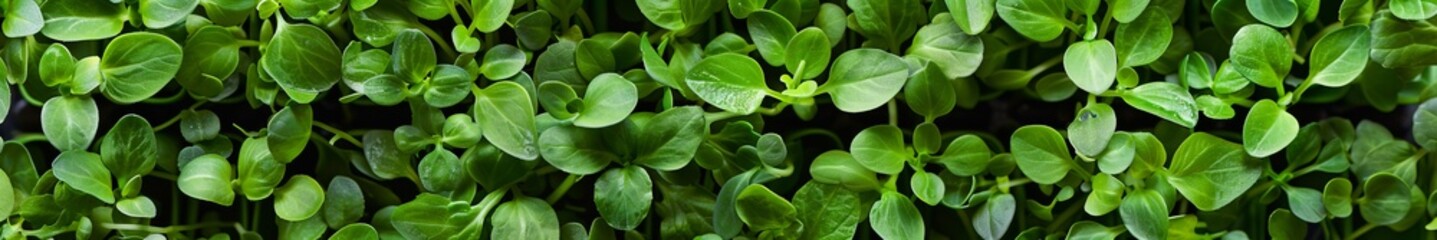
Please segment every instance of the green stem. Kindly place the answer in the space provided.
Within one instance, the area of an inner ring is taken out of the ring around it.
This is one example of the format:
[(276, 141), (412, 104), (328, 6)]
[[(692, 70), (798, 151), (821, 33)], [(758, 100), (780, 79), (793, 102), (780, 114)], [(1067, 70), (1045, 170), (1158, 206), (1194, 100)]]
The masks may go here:
[(246, 39), (239, 39), (235, 44), (240, 47), (257, 47), (261, 45), (262, 44), (258, 41)]
[[(176, 115), (164, 122), (152, 128), (154, 132), (159, 132), (176, 123), (186, 114), (182, 111), (181, 113)], [(205, 104), (207, 101), (198, 101), (189, 107), (188, 107), (186, 111), (192, 111)]]
[(570, 174), (565, 179), (546, 199), (547, 202), (552, 205), (556, 203), (562, 197), (566, 194), (569, 189), (581, 178), (582, 175)]
[(1106, 12), (1103, 20), (1098, 29), (1098, 34), (1095, 38), (1101, 39), (1105, 37), (1108, 30), (1111, 25), (1110, 23), (1113, 19), (1113, 8), (1109, 7)]
[(898, 107), (896, 103), (896, 99), (890, 99), (887, 104), (888, 110), (889, 124), (894, 126), (898, 126)]
[(806, 128), (788, 134), (787, 138), (791, 141), (814, 135), (824, 136), (833, 141), (837, 148), (838, 149), (848, 149), (844, 146), (846, 142), (838, 135), (832, 131), (822, 128)]
[(48, 141), (48, 138), (42, 134), (36, 133), (25, 133), (17, 136), (9, 141), (15, 142), (23, 145), (30, 142), (41, 141)]
[(159, 105), (172, 104), (177, 102), (183, 99), (189, 93), (185, 90), (180, 90), (175, 93), (169, 96), (164, 97), (160, 98), (148, 98), (141, 101), (142, 103)]
[(153, 233), (174, 233), (199, 229), (228, 227), (232, 226), (236, 223), (226, 222), (209, 222), (204, 223), (185, 225), (177, 225), (161, 227), (155, 226), (135, 224), (113, 223), (100, 223), (101, 227), (114, 230), (131, 231), (143, 231)]
[(1053, 223), (1049, 225), (1047, 229), (1048, 232), (1056, 232), (1061, 231), (1061, 228), (1068, 226), (1072, 224), (1067, 224), (1068, 219), (1072, 218), (1077, 213), (1079, 209), (1083, 208), (1081, 204), (1074, 204), (1067, 209), (1060, 215), (1051, 222)]
[(1372, 230), (1376, 229), (1379, 225), (1368, 223), (1358, 229), (1352, 232), (1343, 239), (1348, 240), (1352, 240), (1359, 239), (1360, 236)]
[(326, 124), (322, 122), (314, 121), (313, 125), (331, 133), (339, 137), (356, 146), (364, 146), (364, 144), (360, 141), (349, 134), (339, 129)]
[(432, 29), (428, 26), (423, 24), (415, 24), (411, 25), (419, 30), (429, 37), (432, 40), (436, 42), (439, 47), (443, 50), (443, 52), (447, 58), (452, 59), (456, 56), (456, 53), (452, 46), (448, 43), (445, 37)]
[(146, 175), (150, 176), (155, 177), (172, 181), (173, 182), (177, 182), (178, 177), (176, 175), (169, 173), (157, 171), (152, 171)]
[(504, 198), (511, 186), (505, 186), (490, 192), (484, 197), (478, 205), (471, 207), (471, 211), (476, 208), (479, 210), (471, 224), (472, 226), (476, 226), (479, 232), (473, 236), (483, 236), (483, 226), (488, 214), (499, 204), (500, 200)]

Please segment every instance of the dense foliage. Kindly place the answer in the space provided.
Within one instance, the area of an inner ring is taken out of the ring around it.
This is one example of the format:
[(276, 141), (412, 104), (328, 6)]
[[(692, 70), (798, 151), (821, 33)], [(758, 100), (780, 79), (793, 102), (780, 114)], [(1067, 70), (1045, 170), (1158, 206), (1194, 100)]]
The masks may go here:
[(0, 72), (8, 86), (0, 89), (0, 113), (9, 137), (0, 150), (0, 238), (185, 239), (644, 239), (1057, 239), (1353, 239), (1358, 238), (1437, 239), (1437, 155), (1437, 99), (1437, 40), (1436, 0), (311, 0), (0, 0)]

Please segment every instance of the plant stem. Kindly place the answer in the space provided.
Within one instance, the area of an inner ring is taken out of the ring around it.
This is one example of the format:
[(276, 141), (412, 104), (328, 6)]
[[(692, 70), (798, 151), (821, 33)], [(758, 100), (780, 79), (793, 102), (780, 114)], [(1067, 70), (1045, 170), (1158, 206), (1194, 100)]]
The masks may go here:
[(552, 205), (556, 203), (571, 188), (581, 177), (581, 175), (569, 174), (565, 179), (546, 199), (547, 202)]
[(173, 233), (208, 228), (216, 228), (233, 226), (236, 223), (226, 222), (205, 222), (207, 223), (202, 223), (186, 225), (175, 225), (162, 227), (136, 224), (114, 223), (100, 223), (100, 226), (106, 228), (114, 230), (133, 231), (143, 231), (153, 233)]
[(173, 182), (177, 182), (178, 177), (176, 175), (169, 173), (157, 171), (152, 171), (146, 175), (167, 180), (169, 180)]
[[(177, 114), (173, 117), (166, 121), (152, 128), (154, 132), (159, 132), (172, 125), (178, 122), (186, 113), (182, 111), (181, 113)], [(186, 111), (192, 111), (205, 104), (207, 101), (198, 101), (186, 109)]]
[(42, 134), (32, 133), (26, 133), (15, 136), (15, 138), (10, 140), (11, 142), (15, 142), (23, 145), (30, 142), (39, 141), (48, 141), (48, 138)]
[(887, 104), (888, 110), (889, 124), (894, 126), (898, 126), (898, 108), (896, 103), (896, 99), (890, 99)]
[(349, 134), (339, 129), (326, 124), (322, 122), (314, 121), (313, 125), (331, 133), (339, 137), (356, 146), (364, 146), (364, 144), (360, 141)]
[(1353, 240), (1357, 239), (1362, 235), (1378, 227), (1379, 226), (1371, 223), (1367, 223), (1361, 227), (1356, 230), (1352, 232), (1343, 239), (1348, 240)]

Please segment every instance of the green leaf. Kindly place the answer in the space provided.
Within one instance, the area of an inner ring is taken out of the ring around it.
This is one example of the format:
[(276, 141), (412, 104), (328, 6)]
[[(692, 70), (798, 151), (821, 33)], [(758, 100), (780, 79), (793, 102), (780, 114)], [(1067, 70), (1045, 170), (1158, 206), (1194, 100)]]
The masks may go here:
[(63, 151), (78, 150), (82, 151), (88, 148), (93, 140), (98, 129), (99, 111), (94, 100), (87, 96), (60, 96), (46, 101), (41, 110), (41, 129), (49, 143), (58, 150)]
[[(884, 239), (925, 239), (925, 224), (920, 213), (909, 198), (897, 192), (885, 191), (880, 199), (872, 207), (869, 213), (869, 223), (874, 232)], [(982, 214), (977, 215), (981, 218)]]
[(1371, 36), (1366, 26), (1359, 25), (1346, 27), (1327, 34), (1317, 41), (1312, 50), (1308, 78), (1316, 84), (1329, 87), (1339, 87), (1347, 85), (1357, 78), (1366, 67), (1371, 47)]
[(976, 35), (986, 30), (991, 20), (994, 13), (994, 0), (945, 0), (946, 5), (957, 26), (961, 28), (963, 32), (969, 35)]
[(373, 46), (380, 47), (391, 45), (398, 33), (409, 28), (418, 22), (415, 16), (406, 9), (403, 2), (385, 1), (379, 1), (376, 6), (360, 11), (349, 11), (354, 33), (358, 39)]
[(450, 116), (446, 118), (441, 132), (442, 142), (450, 146), (462, 148), (469, 148), (477, 144), (482, 138), (482, 131), (477, 122), (467, 114), (459, 113)]
[(877, 49), (863, 48), (848, 51), (840, 55), (834, 62), (829, 73), (829, 80), (817, 88), (817, 92), (826, 92), (831, 95), (835, 106), (841, 111), (850, 113), (865, 112), (879, 107), (886, 103), (896, 95), (906, 80), (908, 72), (906, 64), (897, 56)]
[(3, 28), (4, 36), (10, 38), (20, 38), (32, 35), (40, 31), (46, 23), (43, 18), (41, 9), (35, 0), (10, 0), (5, 8), (4, 19), (7, 20), (0, 24), (0, 28)]
[(833, 3), (823, 3), (818, 11), (818, 15), (815, 19), (813, 25), (822, 29), (828, 37), (831, 47), (839, 43), (842, 39), (847, 28), (846, 14), (843, 8)]
[(216, 138), (219, 134), (221, 126), (220, 119), (214, 112), (207, 110), (194, 111), (192, 110), (187, 110), (181, 113), (179, 126), (183, 137), (187, 142), (195, 143)]
[(1424, 149), (1437, 149), (1437, 100), (1427, 100), (1417, 107), (1412, 116), (1412, 132), (1413, 140)]
[(607, 222), (610, 227), (621, 230), (631, 230), (638, 226), (648, 215), (653, 199), (653, 184), (646, 170), (636, 165), (632, 165), (621, 168), (610, 169), (600, 176), (594, 187), (594, 202), (599, 213)]
[[(349, 227), (345, 225), (353, 225), (365, 215), (365, 201), (363, 191), (356, 181), (346, 176), (336, 176), (331, 179), (325, 192), (325, 198), (321, 210), (322, 216), (326, 224), (331, 228)], [(345, 231), (342, 228), (340, 232)]]
[(976, 135), (966, 134), (952, 140), (945, 149), (938, 161), (944, 165), (947, 170), (956, 175), (963, 176), (969, 176), (976, 175), (983, 172), (987, 167), (993, 153), (982, 139)]
[(1101, 173), (1094, 176), (1091, 181), (1092, 192), (1088, 196), (1084, 204), (1084, 211), (1088, 214), (1094, 216), (1101, 216), (1119, 208), (1122, 203), (1127, 202), (1122, 198), (1125, 187), (1121, 181), (1111, 175), (1105, 173)]
[(931, 206), (937, 205), (945, 195), (944, 191), (946, 190), (942, 179), (936, 174), (924, 171), (919, 171), (910, 178), (910, 187), (914, 194), (918, 199)]
[(1271, 238), (1277, 240), (1286, 240), (1307, 239), (1308, 225), (1300, 220), (1290, 211), (1286, 209), (1278, 209), (1269, 215), (1267, 227)]
[(1161, 193), (1151, 189), (1144, 189), (1132, 192), (1127, 197), (1123, 198), (1119, 211), (1124, 224), (1132, 235), (1140, 239), (1160, 239), (1165, 238), (1169, 229), (1169, 221), (1168, 213), (1170, 209)]
[(471, 179), (473, 179), (486, 189), (495, 189), (518, 181), (527, 176), (528, 170), (533, 169), (538, 162), (521, 160), (505, 154), (490, 144), (481, 144), (468, 149), (460, 158), (466, 163), (465, 167)]
[(1269, 1), (1246, 1), (1247, 8), (1256, 19), (1262, 22), (1275, 27), (1285, 28), (1293, 24), (1298, 15), (1298, 6), (1296, 2), (1292, 0), (1273, 0)]
[(427, 154), (420, 162), (418, 166), (418, 172), (420, 180), (424, 189), (430, 192), (441, 192), (453, 190), (460, 187), (466, 179), (463, 172), (462, 163), (455, 154), (443, 148), (439, 148)]
[(861, 199), (858, 193), (839, 186), (814, 182), (807, 182), (793, 195), (792, 202), (797, 211), (797, 215), (804, 228), (802, 239), (844, 240), (853, 238), (858, 224), (862, 221), (866, 213)]
[(924, 12), (925, 9), (918, 0), (862, 1), (864, 0), (847, 0), (847, 5), (853, 12), (848, 22), (849, 28), (861, 34), (876, 46), (881, 46), (895, 51), (899, 50), (898, 45), (912, 37), (918, 25), (928, 19), (929, 15)]
[(1429, 19), (1425, 21), (1412, 21), (1404, 20), (1394, 16), (1391, 12), (1381, 12), (1370, 24), (1372, 41), (1370, 56), (1373, 62), (1379, 63), (1386, 68), (1399, 68), (1424, 66), (1437, 64), (1437, 59), (1425, 57), (1437, 53), (1437, 39), (1428, 38), (1437, 34), (1437, 24), (1433, 24), (1437, 19)]
[(754, 59), (743, 55), (728, 53), (705, 58), (687, 72), (685, 79), (686, 84), (702, 99), (725, 111), (746, 115), (755, 112), (769, 90), (764, 82), (765, 77), (758, 64)]
[(1166, 181), (1199, 209), (1205, 211), (1213, 211), (1230, 203), (1245, 192), (1254, 184), (1261, 175), (1262, 163), (1244, 153), (1240, 145), (1206, 133), (1199, 132), (1188, 136), (1174, 153), (1173, 161), (1169, 167), (1170, 175)]
[(637, 103), (638, 92), (634, 84), (620, 75), (611, 73), (603, 73), (593, 80), (586, 89), (583, 102), (584, 107), (573, 121), (575, 126), (590, 128), (601, 128), (616, 124), (625, 119), (634, 109)]
[(1372, 224), (1383, 225), (1389, 225), (1394, 224), (1402, 220), (1410, 209), (1411, 205), (1410, 188), (1402, 179), (1395, 175), (1388, 173), (1379, 173), (1366, 178), (1363, 182), (1364, 196), (1356, 200), (1363, 219)]
[(183, 54), (182, 50), (178, 44), (164, 35), (143, 32), (125, 34), (115, 38), (105, 47), (105, 51), (100, 63), (100, 70), (104, 78), (104, 82), (100, 87), (101, 93), (113, 101), (124, 104), (135, 103), (149, 98), (159, 92), (179, 71)]
[(1114, 230), (1095, 222), (1089, 221), (1081, 221), (1074, 224), (1070, 227), (1066, 236), (1066, 239), (1077, 240), (1109, 240), (1116, 239), (1126, 229)]
[(55, 86), (63, 84), (67, 84), (71, 82), (76, 69), (75, 66), (76, 60), (72, 55), (70, 51), (65, 45), (57, 43), (52, 43), (45, 50), (41, 56), (39, 64), (39, 76), (46, 86)]
[(1016, 202), (1012, 195), (1004, 193), (990, 197), (982, 207), (975, 214), (973, 220), (973, 227), (980, 236), (986, 240), (992, 240), (1001, 239), (1009, 229), (1017, 209)]
[(1102, 154), (1097, 156), (1097, 162), (1098, 168), (1101, 172), (1111, 174), (1118, 174), (1124, 172), (1130, 167), (1137, 156), (1141, 140), (1133, 134), (1122, 132), (1116, 132), (1109, 141)]
[(589, 129), (567, 126), (557, 126), (545, 130), (541, 135), (538, 143), (541, 155), (551, 165), (558, 169), (570, 174), (587, 175), (593, 174), (602, 170), (612, 162), (619, 161), (618, 156), (608, 150), (599, 130)]
[(466, 99), (470, 92), (475, 78), (462, 68), (457, 66), (445, 64), (439, 66), (434, 74), (430, 79), (428, 85), (423, 94), (424, 101), (430, 106), (438, 108), (445, 108), (453, 106)]
[(480, 116), (479, 121), (484, 137), (504, 152), (517, 158), (525, 160), (533, 160), (537, 158), (539, 153), (535, 146), (535, 140), (537, 136), (534, 117), (535, 113), (535, 108), (527, 90), (517, 83), (510, 81), (506, 81), (493, 84), (479, 92), (475, 92), (474, 112)]
[(266, 138), (267, 144), (274, 160), (280, 163), (288, 163), (295, 159), (305, 148), (311, 134), (311, 126), (314, 113), (309, 105), (294, 104), (285, 107), (270, 117)]
[[(12, 189), (12, 191), (0, 191), (0, 216), (10, 216), (15, 212), (17, 205), (22, 204), (16, 199), (23, 199), (24, 195), (19, 194), (13, 190), (16, 186), (12, 184), (11, 178), (4, 169), (0, 169), (0, 189)], [(20, 198), (16, 198), (18, 194)]]
[(1322, 198), (1322, 193), (1314, 189), (1299, 187), (1287, 187), (1282, 188), (1287, 194), (1287, 200), (1290, 208), (1292, 208), (1292, 212), (1295, 216), (1303, 221), (1310, 223), (1317, 223), (1327, 218), (1327, 212), (1324, 208)]
[(1121, 23), (1128, 23), (1133, 22), (1143, 14), (1148, 6), (1151, 0), (1113, 0), (1109, 2), (1114, 19)]
[[(259, 61), (261, 67), (284, 91), (288, 95), (298, 103), (308, 103), (314, 100), (317, 95), (328, 90), (342, 78), (341, 55), (338, 47), (326, 32), (318, 27), (307, 24), (289, 24), (280, 22)], [(396, 60), (405, 58), (395, 56)]]
[(433, 44), (427, 36), (417, 30), (411, 29), (399, 32), (394, 41), (393, 57), (391, 64), (391, 70), (405, 80), (411, 83), (419, 82), (425, 79), (435, 69), (437, 60)]
[(837, 185), (856, 191), (874, 189), (878, 187), (880, 183), (877, 178), (874, 172), (865, 167), (849, 153), (839, 150), (831, 150), (821, 154), (812, 161), (809, 170), (814, 182)]
[(1067, 74), (1079, 88), (1093, 94), (1099, 94), (1105, 92), (1112, 86), (1117, 74), (1117, 58), (1112, 44), (1104, 39), (1073, 43), (1068, 47), (1063, 57), (1064, 70)]
[(674, 171), (684, 167), (693, 159), (699, 146), (703, 142), (702, 136), (708, 131), (703, 111), (697, 107), (679, 107), (667, 110), (654, 116), (643, 125), (636, 143), (636, 157), (633, 161), (650, 168), (665, 171)]
[(376, 240), (380, 239), (379, 232), (371, 225), (364, 223), (354, 223), (343, 226), (328, 238), (334, 240), (341, 239), (364, 240)]
[(1087, 106), (1077, 112), (1073, 121), (1067, 127), (1068, 136), (1067, 137), (1076, 152), (1085, 156), (1097, 156), (1102, 153), (1109, 143), (1113, 136), (1117, 126), (1117, 117), (1112, 108), (1106, 104), (1096, 103)]
[(1353, 202), (1352, 195), (1352, 182), (1345, 178), (1333, 178), (1327, 182), (1322, 193), (1322, 197), (1321, 201), (1326, 212), (1331, 214), (1332, 217), (1345, 218), (1351, 215)]
[(939, 69), (947, 79), (953, 79), (971, 76), (979, 67), (982, 62), (984, 54), (984, 44), (981, 38), (964, 34), (958, 26), (948, 18), (944, 18), (940, 16), (932, 23), (921, 28), (914, 37), (912, 44), (905, 53), (909, 56), (937, 63)]
[(1393, 0), (1388, 3), (1388, 7), (1393, 15), (1405, 20), (1422, 21), (1429, 19), (1437, 15), (1437, 1), (1427, 0)]
[[(168, 27), (181, 22), (189, 14), (198, 6), (200, 1), (196, 0), (139, 0), (139, 12), (145, 26), (152, 29), (159, 29)], [(337, 7), (339, 1), (314, 1), (317, 2), (332, 2)], [(290, 6), (285, 9), (290, 10)]]
[(783, 61), (787, 70), (796, 78), (801, 79), (814, 79), (824, 72), (830, 61), (832, 48), (827, 36), (822, 29), (814, 27), (808, 27), (796, 33), (786, 44)]
[(282, 186), (276, 189), (274, 201), (274, 210), (277, 216), (281, 219), (291, 221), (301, 221), (310, 218), (319, 212), (325, 200), (325, 195), (324, 190), (317, 181), (307, 175), (300, 174), (293, 177)]
[(914, 112), (929, 118), (936, 118), (950, 113), (957, 104), (957, 94), (949, 78), (943, 76), (941, 70), (936, 62), (928, 62), (923, 69), (909, 78), (903, 89), (904, 101)]
[(1203, 89), (1212, 87), (1214, 80), (1213, 72), (1216, 66), (1213, 66), (1212, 57), (1202, 52), (1193, 52), (1186, 55), (1182, 61), (1180, 69), (1179, 76), (1184, 84), (1193, 89)]
[(1136, 20), (1126, 23), (1119, 24), (1115, 32), (1115, 43), (1116, 51), (1121, 66), (1125, 67), (1140, 66), (1146, 65), (1158, 60), (1173, 41), (1173, 29), (1169, 16), (1158, 11), (1147, 11)]
[(485, 33), (493, 32), (503, 25), (508, 18), (515, 2), (514, 0), (472, 0), (470, 6), (474, 6), (471, 27)]
[(492, 239), (519, 239), (523, 238), (536, 239), (558, 239), (560, 231), (558, 217), (548, 203), (540, 199), (532, 197), (518, 197), (513, 200), (500, 205), (495, 209), (492, 217), (493, 225)]
[[(105, 39), (118, 35), (123, 28), (127, 11), (122, 11), (120, 4), (97, 3), (87, 0), (48, 0), (44, 6), (40, 6), (39, 11), (43, 12), (43, 27), (39, 31), (46, 37), (60, 41), (81, 41)], [(12, 1), (13, 5), (25, 1)], [(21, 21), (14, 24), (22, 24)], [(8, 20), (6, 24), (10, 24)]]
[(123, 199), (116, 202), (116, 209), (126, 216), (140, 218), (153, 218), (156, 216), (157, 212), (154, 202), (149, 198), (145, 196), (139, 196), (139, 197)]
[(1274, 29), (1265, 25), (1251, 24), (1241, 28), (1233, 38), (1233, 45), (1229, 52), (1230, 60), (1235, 71), (1260, 86), (1273, 88), (1281, 87), (1282, 81), (1288, 74), (1291, 66), (1293, 48), (1283, 35)]
[(154, 168), (158, 152), (155, 134), (150, 125), (144, 118), (133, 114), (128, 114), (118, 120), (106, 134), (101, 144), (100, 149), (101, 158), (110, 171), (117, 179), (121, 179), (120, 184), (124, 186), (129, 178), (147, 174)]
[(515, 46), (507, 44), (501, 44), (490, 48), (483, 56), (483, 65), (480, 66), (480, 70), (485, 78), (490, 79), (507, 79), (514, 76), (522, 71), (525, 66), (528, 58), (524, 52)]
[[(366, 80), (383, 74), (389, 69), (391, 57), (388, 52), (380, 49), (375, 49), (363, 50), (363, 44), (352, 40), (344, 50), (342, 56), (342, 77), (344, 83), (356, 92), (363, 93), (367, 92), (365, 86)], [(181, 77), (186, 70), (182, 68)]]
[(1063, 33), (1066, 27), (1073, 24), (1067, 18), (1067, 9), (1062, 0), (997, 0), (997, 13), (1002, 20), (1011, 26), (1019, 33), (1028, 38), (1038, 42), (1045, 42), (1053, 40)]
[(591, 38), (579, 41), (575, 52), (576, 66), (578, 71), (583, 78), (592, 79), (602, 73), (613, 72), (618, 68), (614, 54), (606, 41)]
[(736, 210), (740, 219), (748, 225), (752, 230), (759, 231), (782, 229), (789, 226), (796, 217), (797, 211), (792, 204), (763, 185), (759, 184), (755, 184), (745, 187), (736, 197)]
[(864, 129), (854, 137), (850, 146), (850, 150), (853, 154), (853, 158), (858, 161), (861, 165), (874, 172), (890, 175), (896, 175), (904, 169), (904, 165), (913, 155), (904, 143), (904, 135), (902, 130), (892, 125), (879, 125)]
[(1061, 135), (1053, 128), (1042, 125), (1030, 125), (1019, 128), (1014, 132), (1010, 141), (1013, 157), (1016, 161), (1019, 168), (1022, 172), (1036, 183), (1045, 184), (1053, 184), (1063, 179), (1074, 165), (1067, 147)]
[(363, 149), (363, 153), (371, 172), (379, 178), (385, 180), (406, 177), (416, 174), (411, 166), (410, 157), (399, 150), (394, 136), (394, 132), (388, 131), (368, 131), (362, 137)]
[(1299, 124), (1296, 118), (1274, 102), (1267, 99), (1263, 99), (1255, 104), (1250, 110), (1243, 124), (1243, 146), (1247, 153), (1254, 157), (1263, 158), (1274, 154), (1288, 146), (1298, 136)]
[(1122, 94), (1123, 101), (1137, 109), (1157, 116), (1183, 127), (1192, 128), (1198, 122), (1198, 109), (1197, 104), (1189, 92), (1181, 86), (1170, 82), (1151, 82), (1139, 86)]
[(97, 154), (76, 150), (63, 152), (57, 156), (52, 164), (52, 168), (55, 178), (73, 188), (96, 198), (106, 203), (115, 203), (115, 196), (111, 179), (111, 175)]
[(240, 190), (248, 200), (255, 201), (267, 198), (271, 195), (284, 178), (284, 172), (286, 165), (275, 160), (271, 154), (267, 142), (260, 138), (249, 138), (243, 142), (239, 153), (238, 176)]
[(403, 204), (393, 211), (391, 219), (395, 229), (406, 239), (446, 239), (459, 231), (462, 226), (456, 226), (448, 221), (447, 217), (451, 214), (447, 207), (450, 203), (449, 199), (438, 195), (423, 193), (411, 201)]
[(789, 54), (786, 53), (786, 47), (797, 34), (797, 32), (792, 24), (784, 17), (772, 11), (765, 10), (762, 10), (751, 13), (747, 20), (748, 30), (762, 58), (771, 66), (784, 66), (786, 58)]

